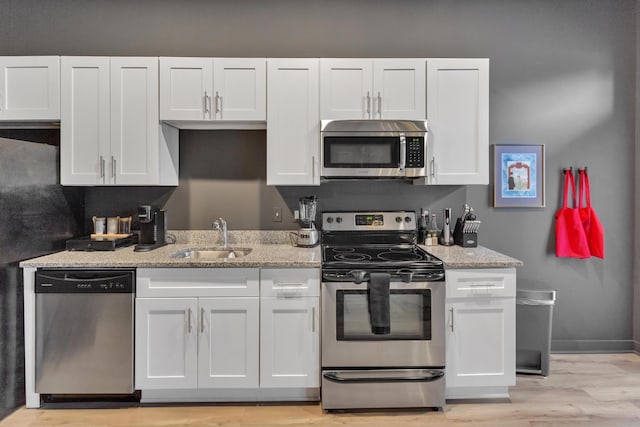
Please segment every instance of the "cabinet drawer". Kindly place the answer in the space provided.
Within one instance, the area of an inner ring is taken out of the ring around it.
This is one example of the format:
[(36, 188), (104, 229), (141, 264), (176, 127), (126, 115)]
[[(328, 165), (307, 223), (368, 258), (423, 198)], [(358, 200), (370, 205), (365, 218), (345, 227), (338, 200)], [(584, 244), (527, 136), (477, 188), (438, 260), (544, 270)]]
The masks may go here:
[(516, 272), (514, 268), (506, 268), (504, 269), (470, 269), (446, 270), (446, 284), (447, 298), (472, 297), (480, 297), (484, 296), (493, 297), (515, 297), (516, 289)]
[(267, 297), (294, 298), (312, 296), (319, 296), (320, 292), (320, 269), (311, 268), (309, 269), (261, 269), (260, 283), (261, 289), (261, 297)]
[(136, 291), (138, 297), (174, 297), (205, 296), (259, 296), (259, 269), (255, 268), (158, 268), (148, 269), (138, 268), (137, 273), (137, 284)]

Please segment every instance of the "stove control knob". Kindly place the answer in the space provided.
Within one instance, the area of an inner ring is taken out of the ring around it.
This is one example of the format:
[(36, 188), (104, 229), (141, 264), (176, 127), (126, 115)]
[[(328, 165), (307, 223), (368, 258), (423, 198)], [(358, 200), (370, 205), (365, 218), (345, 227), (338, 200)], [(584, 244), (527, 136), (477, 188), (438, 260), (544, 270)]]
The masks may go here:
[(410, 223), (411, 221), (411, 217), (407, 216), (404, 218), (405, 222)]
[(328, 222), (326, 223), (332, 223), (333, 221), (333, 217), (327, 217), (326, 221)]
[(398, 215), (395, 219), (395, 220), (397, 223), (401, 223), (402, 222), (402, 218), (399, 216)]
[(337, 223), (341, 223), (342, 222), (342, 218), (341, 217), (337, 217), (336, 220)]

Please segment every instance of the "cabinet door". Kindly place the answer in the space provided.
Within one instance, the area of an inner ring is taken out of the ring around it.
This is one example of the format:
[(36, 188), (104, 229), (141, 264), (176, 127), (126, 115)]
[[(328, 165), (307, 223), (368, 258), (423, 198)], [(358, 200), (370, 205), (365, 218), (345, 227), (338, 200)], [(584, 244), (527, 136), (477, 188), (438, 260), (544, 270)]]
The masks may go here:
[(435, 168), (431, 184), (460, 185), (489, 183), (489, 149), (488, 138), (489, 122), (488, 118), (489, 104), (489, 59), (427, 59), (427, 119), (429, 127), (428, 138), (434, 157)]
[(147, 185), (158, 184), (159, 177), (158, 74), (158, 58), (114, 57), (111, 60), (111, 151), (107, 176), (111, 177), (108, 183), (119, 185)]
[(262, 58), (214, 58), (213, 63), (213, 74), (212, 111), (214, 119), (227, 120), (251, 120), (262, 121), (266, 120), (266, 60)]
[(162, 298), (136, 298), (135, 345), (135, 389), (170, 389), (197, 388), (197, 340), (198, 336), (197, 313), (197, 298), (170, 299)]
[(212, 58), (184, 58), (162, 57), (160, 61), (160, 120), (210, 120), (214, 118), (211, 112), (211, 104), (213, 77)]
[(373, 67), (372, 118), (379, 119), (387, 119), (426, 120), (426, 61), (422, 59), (378, 59), (373, 61)]
[(60, 120), (60, 62), (58, 56), (8, 56), (0, 58), (0, 120), (26, 121), (31, 120)]
[(515, 298), (469, 298), (447, 303), (447, 324), (446, 347), (447, 387), (482, 387), (515, 385)]
[(319, 299), (315, 297), (303, 298), (265, 298), (261, 299), (260, 386), (264, 388), (293, 387), (319, 387), (319, 371), (320, 367), (319, 352)]
[(96, 185), (108, 183), (107, 170), (109, 166), (110, 152), (109, 106), (110, 102), (109, 79), (109, 57), (61, 57), (61, 93), (60, 164), (62, 185)]
[(374, 118), (372, 114), (373, 102), (372, 84), (373, 72), (371, 59), (322, 59), (320, 63), (321, 70), (320, 75), (320, 116), (322, 120), (335, 119), (369, 119)]
[(249, 297), (247, 298), (199, 298), (200, 307), (198, 331), (200, 335), (198, 353), (198, 388), (257, 388), (259, 384), (258, 366), (259, 362), (259, 297)]
[(320, 141), (318, 101), (319, 94), (318, 59), (269, 59), (268, 63), (267, 140), (267, 185), (319, 185), (319, 145)]

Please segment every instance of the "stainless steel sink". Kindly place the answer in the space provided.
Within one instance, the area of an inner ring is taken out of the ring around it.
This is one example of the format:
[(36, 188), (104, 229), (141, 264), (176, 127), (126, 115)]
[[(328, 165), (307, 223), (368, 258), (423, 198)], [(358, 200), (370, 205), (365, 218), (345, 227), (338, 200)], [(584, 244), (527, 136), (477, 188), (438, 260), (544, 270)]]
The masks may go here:
[(183, 249), (172, 254), (172, 258), (200, 259), (203, 260), (230, 259), (240, 258), (248, 254), (253, 250), (250, 248), (231, 248), (227, 249), (217, 248), (186, 248), (188, 249)]

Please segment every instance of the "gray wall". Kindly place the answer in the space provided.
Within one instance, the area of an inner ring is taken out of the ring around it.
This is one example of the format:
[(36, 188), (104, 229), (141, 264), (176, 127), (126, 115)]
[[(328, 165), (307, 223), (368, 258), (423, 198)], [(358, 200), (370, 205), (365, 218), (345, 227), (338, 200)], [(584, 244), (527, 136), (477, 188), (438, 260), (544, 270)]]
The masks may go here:
[[(634, 299), (633, 322), (634, 326), (633, 330), (634, 350), (640, 354), (640, 197), (634, 197), (635, 214), (634, 217), (634, 248), (633, 267)], [(636, 88), (636, 104), (635, 117), (636, 122), (635, 133), (635, 186), (634, 193), (635, 195), (640, 187), (640, 111), (637, 107), (640, 103), (640, 93)], [(636, 31), (636, 87), (640, 87), (640, 75), (637, 70), (640, 70), (640, 32)], [(637, 0), (635, 13), (636, 21), (636, 29), (640, 27), (640, 0)]]
[[(490, 202), (492, 188), (483, 186), (426, 188), (390, 183), (373, 186), (358, 183), (324, 184), (318, 188), (265, 188), (263, 170), (242, 170), (247, 155), (256, 167), (264, 162), (264, 135), (259, 133), (181, 133), (181, 186), (176, 189), (96, 189), (87, 193), (87, 212), (102, 209), (127, 209), (146, 198), (166, 204), (177, 227), (204, 228), (218, 215), (237, 218), (236, 228), (287, 228), (269, 221), (272, 205), (293, 206), (298, 196), (315, 193), (321, 197), (322, 209), (362, 207), (453, 207), (457, 214), (464, 199), (473, 205), (483, 222), (480, 232), (481, 244), (524, 260), (525, 266), (519, 270), (518, 288), (558, 289), (553, 332), (554, 350), (575, 351), (626, 350), (632, 348), (633, 278), (633, 235), (630, 231), (635, 198), (632, 174), (634, 159), (636, 43), (635, 1), (521, 0), (400, 0), (396, 1), (366, 0), (183, 1), (163, 0), (127, 2), (3, 0), (0, 18), (0, 54), (233, 56), (290, 57), (487, 57), (491, 59), (490, 143), (545, 144), (547, 155), (546, 209), (493, 209)], [(587, 165), (590, 171), (593, 203), (606, 229), (607, 259), (572, 260), (554, 258), (554, 212), (559, 208), (561, 167)], [(203, 147), (210, 138), (212, 146)]]

